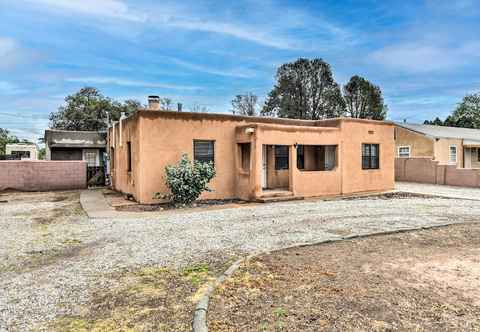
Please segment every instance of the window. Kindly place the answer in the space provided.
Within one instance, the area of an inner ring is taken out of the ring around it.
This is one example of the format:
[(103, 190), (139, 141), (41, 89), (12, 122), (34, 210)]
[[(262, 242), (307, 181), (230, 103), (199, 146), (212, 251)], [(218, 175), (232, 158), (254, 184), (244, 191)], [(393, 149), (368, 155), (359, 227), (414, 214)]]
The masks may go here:
[(450, 159), (449, 159), (451, 163), (456, 163), (457, 161), (457, 147), (455, 145), (451, 145), (453, 146), (450, 146)]
[(305, 166), (305, 158), (304, 149), (304, 145), (297, 145), (297, 168), (300, 170), (304, 170)]
[(93, 167), (97, 166), (96, 160), (97, 162), (97, 151), (85, 151), (84, 154), (84, 159), (89, 167)]
[(127, 172), (131, 172), (132, 170), (132, 155), (131, 142), (127, 142)]
[(398, 157), (403, 158), (410, 158), (410, 146), (402, 146), (398, 147)]
[(250, 143), (240, 143), (239, 145), (238, 143), (240, 154), (240, 164), (241, 168), (245, 171), (249, 171), (250, 169), (250, 155), (251, 147)]
[(195, 161), (204, 162), (210, 162), (214, 163), (214, 141), (210, 140), (194, 140), (194, 159)]
[(362, 169), (379, 169), (379, 144), (362, 144)]
[(480, 163), (480, 148), (478, 148), (476, 149), (477, 153), (477, 161), (479, 161)]
[(285, 170), (289, 169), (289, 146), (283, 145), (276, 145), (275, 147), (274, 145), (275, 155), (275, 170)]
[(11, 154), (14, 160), (29, 159), (30, 159), (30, 151), (12, 151)]
[(301, 170), (310, 171), (330, 171), (335, 169), (337, 165), (337, 145), (297, 145), (297, 168)]

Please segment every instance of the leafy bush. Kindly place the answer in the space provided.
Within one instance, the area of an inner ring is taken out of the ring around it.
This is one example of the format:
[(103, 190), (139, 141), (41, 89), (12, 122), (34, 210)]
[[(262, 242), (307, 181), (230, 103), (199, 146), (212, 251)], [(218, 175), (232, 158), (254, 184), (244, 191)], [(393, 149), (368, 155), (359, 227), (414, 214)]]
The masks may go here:
[(213, 179), (216, 173), (212, 162), (199, 162), (197, 161), (191, 162), (185, 153), (176, 165), (169, 165), (165, 167), (165, 171), (166, 175), (165, 179), (167, 187), (170, 189), (171, 195), (164, 195), (156, 194), (156, 198), (169, 198), (176, 204), (183, 204), (187, 205), (193, 202), (205, 191), (212, 191), (208, 187), (208, 183)]

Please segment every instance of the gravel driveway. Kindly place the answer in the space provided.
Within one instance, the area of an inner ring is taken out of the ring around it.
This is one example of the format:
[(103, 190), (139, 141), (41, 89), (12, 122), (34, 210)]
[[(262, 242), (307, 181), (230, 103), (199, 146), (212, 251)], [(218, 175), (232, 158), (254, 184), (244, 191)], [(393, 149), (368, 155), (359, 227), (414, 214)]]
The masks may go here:
[[(91, 219), (75, 210), (78, 195), (62, 202), (42, 193), (17, 196), (3, 196), (10, 202), (0, 204), (0, 231), (2, 238), (0, 245), (0, 330), (23, 331), (35, 328), (44, 329), (43, 323), (55, 319), (58, 315), (75, 314), (96, 290), (115, 286), (115, 280), (109, 277), (115, 272), (147, 265), (182, 266), (214, 257), (225, 259), (261, 250), (280, 248), (292, 244), (338, 238), (348, 235), (452, 223), (480, 221), (480, 201), (453, 199), (412, 197), (383, 199), (375, 197), (327, 201), (315, 200), (244, 206), (236, 208), (188, 212), (158, 214), (153, 217), (125, 218)], [(50, 213), (56, 217), (55, 222), (46, 222), (38, 216)], [(73, 211), (64, 215), (58, 213), (67, 209)]]

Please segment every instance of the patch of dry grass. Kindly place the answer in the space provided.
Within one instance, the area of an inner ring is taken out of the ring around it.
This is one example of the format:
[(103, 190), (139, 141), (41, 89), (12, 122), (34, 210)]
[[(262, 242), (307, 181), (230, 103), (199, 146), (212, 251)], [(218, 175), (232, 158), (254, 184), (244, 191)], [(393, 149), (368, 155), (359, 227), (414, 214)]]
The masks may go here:
[(52, 324), (51, 328), (56, 331), (96, 331), (100, 332), (119, 331), (190, 331), (193, 310), (203, 285), (212, 280), (214, 271), (206, 264), (198, 264), (180, 270), (172, 268), (156, 267), (147, 267), (131, 272), (127, 272), (116, 276), (122, 286), (118, 288), (96, 293), (90, 303), (84, 308), (82, 315), (61, 317)]

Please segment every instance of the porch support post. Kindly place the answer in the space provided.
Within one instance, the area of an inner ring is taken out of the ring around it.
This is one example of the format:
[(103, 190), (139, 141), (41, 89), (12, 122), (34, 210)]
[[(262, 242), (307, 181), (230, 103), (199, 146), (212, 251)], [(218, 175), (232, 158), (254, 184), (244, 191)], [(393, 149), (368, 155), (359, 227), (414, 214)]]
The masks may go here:
[(257, 127), (252, 141), (252, 149), (253, 147), (252, 156), (253, 160), (252, 161), (252, 165), (251, 182), (253, 198), (259, 198), (262, 193), (262, 143), (260, 133)]
[(289, 148), (289, 191), (293, 192), (294, 197), (296, 195), (295, 188), (295, 179), (298, 171), (297, 166), (297, 149), (294, 145), (290, 145)]

